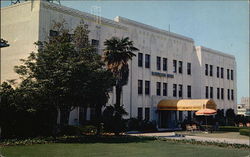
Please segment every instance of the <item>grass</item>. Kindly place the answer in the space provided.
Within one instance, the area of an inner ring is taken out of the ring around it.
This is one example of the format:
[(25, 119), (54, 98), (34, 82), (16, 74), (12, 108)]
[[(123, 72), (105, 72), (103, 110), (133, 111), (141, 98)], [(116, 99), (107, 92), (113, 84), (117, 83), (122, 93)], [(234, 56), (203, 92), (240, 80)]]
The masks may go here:
[(174, 143), (166, 141), (158, 140), (146, 139), (148, 140), (136, 140), (123, 143), (119, 141), (109, 142), (102, 142), (94, 141), (96, 142), (78, 143), (62, 143), (40, 144), (24, 146), (18, 146), (0, 147), (0, 154), (6, 157), (72, 157), (122, 157), (153, 157), (161, 156), (168, 157), (200, 157), (198, 156), (206, 157), (210, 157), (211, 155), (214, 157), (234, 157), (245, 156), (249, 155), (249, 151), (247, 150), (228, 148), (223, 148), (215, 146), (209, 146), (186, 144)]

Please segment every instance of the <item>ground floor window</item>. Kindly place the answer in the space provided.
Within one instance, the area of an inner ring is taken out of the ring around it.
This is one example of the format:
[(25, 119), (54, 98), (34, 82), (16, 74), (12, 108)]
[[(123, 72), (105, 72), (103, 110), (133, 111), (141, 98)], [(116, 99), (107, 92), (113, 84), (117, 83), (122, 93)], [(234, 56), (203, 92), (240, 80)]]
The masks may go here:
[(183, 112), (181, 111), (179, 111), (179, 121), (182, 121), (183, 119)]
[(137, 118), (140, 120), (142, 120), (142, 115), (143, 117), (142, 113), (143, 115), (142, 108), (140, 106), (138, 109), (138, 114)]
[(145, 108), (145, 120), (148, 121), (150, 120), (150, 108)]

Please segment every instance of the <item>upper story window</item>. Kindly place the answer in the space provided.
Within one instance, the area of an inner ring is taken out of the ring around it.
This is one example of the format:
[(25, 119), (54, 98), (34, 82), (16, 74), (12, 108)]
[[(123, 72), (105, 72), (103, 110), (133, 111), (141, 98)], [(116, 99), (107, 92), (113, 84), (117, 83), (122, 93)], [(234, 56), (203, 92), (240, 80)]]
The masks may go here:
[(59, 34), (59, 32), (58, 31), (50, 30), (49, 35), (53, 37), (60, 35)]
[(205, 88), (205, 97), (208, 98), (209, 98), (209, 94), (208, 93), (209, 89), (207, 85)]
[(167, 96), (167, 83), (163, 83), (163, 96)]
[(183, 87), (180, 83), (179, 88), (179, 97), (183, 97)]
[(217, 88), (217, 99), (220, 99), (220, 88)]
[(157, 55), (157, 70), (161, 70), (161, 57), (158, 57)]
[(173, 97), (176, 97), (177, 95), (177, 84), (173, 84)]
[(181, 60), (180, 62), (179, 60), (179, 73), (182, 73), (183, 68), (182, 64), (183, 65)]
[(145, 81), (145, 95), (149, 95), (150, 93), (150, 81)]
[(227, 97), (229, 101), (230, 99), (230, 89), (228, 89), (227, 92)]
[(161, 94), (161, 83), (159, 82), (157, 82), (156, 86), (157, 86), (156, 90), (157, 96), (160, 96)]
[(231, 100), (234, 100), (234, 90), (231, 90)]
[(151, 55), (147, 54), (145, 56), (145, 68), (150, 68), (150, 56)]
[(224, 78), (224, 68), (221, 68), (221, 78)]
[(191, 63), (187, 63), (187, 74), (190, 75), (191, 75)]
[(221, 88), (221, 98), (223, 101), (224, 97), (224, 90), (225, 89)]
[(143, 81), (142, 80), (138, 80), (138, 94), (142, 94), (143, 90)]
[(227, 78), (229, 81), (230, 77), (230, 71), (231, 70), (227, 69)]
[(205, 64), (205, 75), (208, 76), (208, 64)]
[(187, 97), (190, 98), (192, 97), (192, 92), (191, 85), (188, 85), (187, 88)]
[(210, 76), (213, 76), (213, 65), (210, 65)]
[(213, 98), (213, 87), (210, 87), (210, 98)]
[(177, 71), (177, 61), (175, 60), (173, 60), (173, 73), (176, 73)]
[(167, 58), (163, 58), (163, 71), (167, 71)]
[(143, 54), (142, 53), (138, 53), (138, 66), (141, 67), (143, 66)]
[(220, 71), (219, 73), (220, 70), (218, 69), (220, 69), (217, 65), (217, 78), (221, 77), (220, 76)]
[(98, 47), (99, 45), (99, 40), (92, 39), (91, 41), (91, 45), (95, 47)]
[(234, 72), (235, 71), (231, 70), (231, 80), (234, 80)]

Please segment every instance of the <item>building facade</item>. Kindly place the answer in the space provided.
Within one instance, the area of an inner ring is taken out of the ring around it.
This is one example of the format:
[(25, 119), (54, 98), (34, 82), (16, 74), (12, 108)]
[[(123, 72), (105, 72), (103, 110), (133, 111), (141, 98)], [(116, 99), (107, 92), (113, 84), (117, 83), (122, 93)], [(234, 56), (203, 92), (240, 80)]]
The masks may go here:
[(250, 116), (250, 105), (249, 101), (250, 103), (250, 98), (248, 97), (242, 97), (241, 100), (240, 104), (237, 105), (237, 115), (239, 115)]
[[(126, 118), (135, 118), (144, 119), (152, 121), (159, 121), (159, 113), (157, 109), (157, 105), (161, 100), (168, 99), (213, 99), (216, 103), (218, 109), (236, 108), (237, 87), (236, 86), (236, 64), (234, 56), (200, 46), (196, 47), (193, 39), (174, 33), (156, 28), (145, 24), (121, 17), (117, 17), (113, 20), (108, 19), (79, 11), (77, 10), (40, 0), (41, 1), (26, 2), (6, 7), (1, 9), (1, 37), (8, 41), (11, 46), (3, 49), (1, 53), (1, 82), (7, 80), (19, 78), (13, 71), (14, 66), (20, 64), (19, 59), (28, 57), (29, 53), (36, 50), (33, 42), (46, 40), (53, 32), (53, 27), (54, 21), (59, 22), (65, 22), (65, 27), (72, 30), (83, 21), (87, 24), (90, 31), (89, 38), (94, 45), (98, 48), (98, 53), (103, 55), (104, 41), (114, 36), (119, 37), (128, 37), (133, 41), (135, 46), (140, 50), (129, 64), (130, 71), (128, 84), (123, 87), (122, 102), (128, 114)], [(69, 123), (72, 124), (82, 118), (86, 120), (90, 120), (92, 111), (89, 107), (85, 109), (77, 108), (70, 113)], [(192, 115), (190, 111), (173, 111), (168, 115), (174, 120), (182, 120)], [(110, 94), (108, 105), (115, 104), (115, 89)], [(17, 12), (21, 18), (15, 18)]]

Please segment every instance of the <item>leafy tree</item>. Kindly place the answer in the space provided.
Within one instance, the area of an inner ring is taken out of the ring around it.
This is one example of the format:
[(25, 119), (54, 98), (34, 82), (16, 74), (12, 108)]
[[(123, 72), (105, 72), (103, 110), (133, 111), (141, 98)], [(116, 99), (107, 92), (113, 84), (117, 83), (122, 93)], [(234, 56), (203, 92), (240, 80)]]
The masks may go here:
[(80, 106), (97, 108), (99, 114), (103, 105), (105, 105), (108, 99), (108, 89), (113, 86), (112, 73), (104, 69), (104, 64), (101, 60), (101, 56), (95, 53), (96, 52), (94, 47), (89, 44), (87, 25), (81, 23), (74, 31), (74, 35), (70, 35), (69, 30), (64, 28), (64, 23), (55, 23), (54, 29), (59, 33), (55, 36), (50, 36), (48, 41), (39, 42), (35, 43), (38, 47), (38, 53), (31, 53), (27, 60), (22, 60), (24, 64), (20, 66), (15, 67), (17, 73), (20, 74), (22, 80), (31, 80), (35, 81), (46, 95), (48, 103), (61, 110), (61, 124), (67, 124), (68, 122), (69, 112), (74, 108)]
[(234, 110), (230, 108), (231, 109), (227, 109), (226, 111), (226, 115), (227, 123), (230, 125), (234, 125), (235, 115)]

